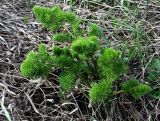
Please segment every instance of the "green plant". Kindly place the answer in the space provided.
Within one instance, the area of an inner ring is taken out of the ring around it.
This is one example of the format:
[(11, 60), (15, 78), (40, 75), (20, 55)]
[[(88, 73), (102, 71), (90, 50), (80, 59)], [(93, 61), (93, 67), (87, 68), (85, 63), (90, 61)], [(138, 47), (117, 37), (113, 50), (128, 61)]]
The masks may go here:
[(149, 64), (147, 68), (148, 72), (148, 78), (153, 84), (159, 77), (160, 79), (160, 59), (156, 58), (153, 58), (151, 62)]
[(73, 41), (74, 38), (68, 33), (59, 33), (54, 35), (53, 34), (52, 39), (55, 41), (61, 42), (70, 41), (68, 42)]
[(107, 100), (110, 95), (111, 97), (112, 91), (112, 85), (113, 87), (112, 82), (114, 81), (110, 80), (100, 80), (100, 82), (98, 83), (94, 83), (92, 84), (92, 88), (90, 89), (89, 94), (90, 100), (94, 103), (99, 102), (97, 101)]
[[(61, 10), (59, 6), (56, 6), (52, 8), (45, 7), (39, 6), (34, 6), (33, 9), (32, 9), (38, 21), (41, 22), (44, 27), (50, 29), (52, 31), (56, 31), (57, 29), (64, 28), (65, 28), (67, 32), (69, 26), (70, 27), (73, 29), (73, 33), (75, 34), (79, 34), (75, 32), (79, 31), (78, 30), (78, 28), (77, 28), (80, 21), (77, 19), (76, 15), (71, 12), (65, 12)], [(74, 36), (73, 34), (72, 36)]]
[(53, 58), (47, 51), (47, 49), (44, 44), (40, 44), (38, 48), (38, 51), (37, 52), (31, 51), (28, 53), (26, 58), (21, 65), (20, 69), (23, 76), (25, 77), (29, 77), (33, 78), (42, 77), (48, 75), (48, 74), (52, 67), (53, 62)]
[(62, 88), (64, 91), (68, 91), (72, 89), (74, 87), (76, 80), (74, 74), (71, 72), (65, 72), (62, 74), (61, 75), (59, 79), (60, 79), (60, 84)]
[(160, 95), (159, 91), (160, 93), (160, 88), (157, 86), (159, 82), (160, 76), (160, 58), (159, 60), (156, 56), (155, 58), (151, 58), (152, 60), (148, 63), (147, 70), (147, 79), (149, 80), (150, 86), (151, 84), (154, 88), (154, 91), (153, 89), (151, 93), (152, 97), (153, 97), (157, 99), (160, 99)]
[(139, 85), (140, 83), (138, 80), (134, 79), (133, 80), (129, 80), (125, 82), (122, 82), (121, 85), (123, 91), (125, 92), (129, 92), (131, 88), (132, 88)]
[(146, 84), (140, 83), (138, 80), (134, 79), (132, 80), (130, 80), (122, 83), (121, 85), (122, 89), (125, 93), (129, 93), (136, 99), (137, 99), (151, 91), (151, 87)]
[(26, 24), (27, 25), (29, 21), (29, 17), (28, 16), (24, 16), (23, 18), (24, 24)]
[[(104, 35), (98, 26), (94, 24), (89, 24), (88, 27), (89, 29), (87, 34), (82, 34), (86, 32), (86, 30), (80, 28), (82, 21), (77, 18), (76, 15), (70, 12), (65, 12), (61, 10), (59, 6), (56, 6), (52, 8), (43, 7), (39, 6), (34, 6), (33, 11), (38, 21), (40, 21), (45, 28), (47, 28), (56, 33), (52, 38), (56, 41), (62, 42), (64, 47), (56, 46), (52, 47), (52, 54), (49, 54), (44, 46), (45, 45), (40, 45), (37, 52), (32, 51), (27, 55), (26, 60), (22, 63), (21, 68), (22, 75), (28, 77), (32, 77), (46, 76), (50, 71), (52, 67), (56, 67), (61, 68), (62, 72), (59, 77), (60, 85), (63, 91), (68, 92), (75, 87), (74, 86), (78, 79), (78, 81), (82, 82), (90, 87), (89, 93), (89, 97), (92, 102), (95, 103), (99, 101), (106, 100), (113, 94), (114, 81), (115, 81), (122, 75), (127, 72), (127, 66), (124, 61), (124, 58), (121, 51), (118, 51), (110, 47), (105, 48), (100, 44), (99, 39), (106, 39)], [(132, 92), (134, 97), (139, 97), (144, 94), (147, 90), (147, 86), (142, 84), (137, 83), (137, 85), (133, 84), (134, 88), (137, 88), (138, 92), (134, 89), (128, 92)], [(127, 85), (126, 83), (122, 85)], [(78, 86), (81, 87), (81, 85)]]
[(96, 36), (92, 36), (88, 37), (84, 37), (82, 39), (82, 37), (77, 39), (76, 41), (72, 42), (71, 47), (72, 53), (76, 54), (77, 55), (81, 58), (81, 57), (88, 58), (94, 55), (98, 48), (98, 40)]
[(125, 73), (127, 68), (122, 58), (121, 59), (121, 55), (120, 52), (117, 51), (112, 48), (106, 48), (101, 56), (99, 57), (98, 62), (100, 68), (101, 74), (101, 76), (107, 78), (111, 78), (115, 79), (121, 75), (121, 74)]
[(145, 84), (140, 83), (138, 86), (136, 86), (130, 90), (131, 95), (136, 99), (137, 99), (151, 91), (151, 87)]

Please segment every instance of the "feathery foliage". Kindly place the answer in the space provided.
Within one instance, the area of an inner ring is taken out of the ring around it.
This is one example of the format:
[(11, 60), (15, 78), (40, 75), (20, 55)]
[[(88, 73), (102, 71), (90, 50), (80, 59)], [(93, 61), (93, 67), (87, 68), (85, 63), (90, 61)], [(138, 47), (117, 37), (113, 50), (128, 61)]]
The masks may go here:
[(103, 77), (116, 79), (118, 77), (122, 74), (126, 72), (126, 66), (123, 60), (120, 56), (120, 52), (117, 51), (112, 48), (106, 48), (102, 54), (99, 58), (98, 60), (98, 64), (100, 68), (101, 76)]
[(52, 38), (54, 41), (63, 42), (68, 41), (70, 41), (68, 42), (73, 41), (74, 38), (68, 33), (57, 33), (59, 34), (54, 34), (56, 35), (52, 36)]
[(58, 47), (60, 46), (54, 46), (52, 49), (54, 55), (57, 56), (63, 55), (70, 56), (71, 56), (71, 52), (70, 52), (69, 48), (66, 47), (62, 48)]
[(65, 73), (61, 74), (60, 78), (59, 76), (60, 84), (63, 90), (68, 92), (69, 91), (74, 87), (76, 81), (75, 78), (74, 74), (71, 72), (63, 72)]
[(52, 56), (48, 54), (47, 49), (44, 44), (40, 44), (38, 48), (38, 51), (36, 52), (32, 51), (31, 50), (28, 54), (26, 58), (21, 65), (21, 72), (24, 77), (39, 77), (46, 76), (48, 74), (52, 67), (53, 62), (53, 58)]
[(138, 86), (136, 86), (131, 89), (130, 90), (130, 94), (136, 99), (140, 98), (141, 97), (151, 91), (151, 87), (145, 84), (140, 83)]
[(63, 12), (60, 8), (59, 6), (56, 6), (52, 8), (44, 7), (36, 5), (37, 6), (32, 7), (34, 8), (32, 9), (38, 21), (40, 21), (44, 27), (50, 29), (52, 31), (54, 31), (62, 27), (67, 23), (71, 24), (72, 25), (77, 24), (78, 20), (75, 19), (77, 19), (75, 15), (76, 14), (74, 14), (71, 12)]
[(122, 83), (121, 85), (122, 89), (125, 93), (129, 93), (136, 99), (137, 99), (151, 91), (151, 87), (149, 85), (141, 83), (137, 80), (135, 79), (131, 80), (130, 80)]
[[(124, 61), (124, 59), (121, 55), (121, 51), (118, 51), (112, 48), (102, 48), (99, 39), (103, 39), (109, 44), (108, 40), (105, 36), (101, 31), (98, 26), (94, 24), (91, 24), (87, 27), (89, 28), (88, 33), (83, 35), (87, 30), (81, 29), (79, 27), (82, 21), (78, 19), (74, 13), (70, 12), (66, 12), (62, 11), (60, 7), (56, 6), (51, 8), (39, 6), (34, 6), (33, 11), (38, 21), (41, 22), (44, 27), (47, 28), (56, 33), (52, 38), (55, 42), (56, 41), (64, 43), (63, 47), (55, 46), (52, 49), (52, 55), (50, 55), (44, 45), (40, 45), (37, 52), (30, 51), (21, 66), (21, 71), (23, 76), (32, 78), (35, 77), (46, 76), (50, 71), (53, 66), (58, 68), (62, 70), (62, 73), (59, 78), (60, 85), (65, 92), (69, 92), (74, 86), (77, 80), (79, 80), (90, 87), (92, 85), (89, 91), (89, 96), (90, 100), (94, 103), (108, 99), (112, 95), (114, 83), (112, 83), (127, 71), (127, 66)], [(130, 80), (122, 83), (122, 87), (123, 91), (127, 93), (132, 93), (133, 97), (138, 98), (149, 92), (151, 88), (148, 85), (142, 84), (135, 80)]]
[(71, 44), (71, 48), (73, 52), (74, 53), (78, 55), (80, 56), (78, 57), (90, 57), (94, 55), (98, 48), (98, 43), (99, 45), (98, 40), (96, 36), (92, 36), (90, 37), (80, 38), (75, 41)]
[(140, 83), (138, 80), (134, 79), (130, 80), (127, 80), (129, 81), (123, 82), (121, 84), (122, 90), (125, 92), (130, 92), (130, 89), (134, 87), (139, 85)]
[(104, 100), (108, 99), (108, 98), (112, 93), (112, 80), (102, 80), (98, 83), (93, 83), (93, 84), (90, 90), (89, 91), (89, 96), (90, 100), (94, 103)]

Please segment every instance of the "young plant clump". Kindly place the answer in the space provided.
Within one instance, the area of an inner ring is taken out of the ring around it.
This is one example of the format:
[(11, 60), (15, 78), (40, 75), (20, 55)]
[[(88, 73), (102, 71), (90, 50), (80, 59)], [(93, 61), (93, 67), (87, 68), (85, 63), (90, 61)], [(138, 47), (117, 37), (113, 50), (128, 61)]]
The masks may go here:
[[(90, 87), (89, 92), (89, 99), (94, 103), (104, 100), (108, 100), (110, 96), (114, 96), (113, 92), (114, 82), (121, 76), (127, 72), (127, 65), (124, 61), (121, 50), (120, 52), (110, 47), (105, 47), (100, 44), (100, 39), (104, 39), (104, 35), (102, 38), (102, 33), (99, 28), (96, 24), (88, 24), (88, 30), (81, 29), (80, 26), (83, 21), (79, 20), (74, 13), (70, 12), (66, 12), (62, 11), (60, 7), (58, 6), (51, 8), (39, 6), (34, 6), (33, 11), (38, 21), (41, 22), (44, 27), (56, 33), (52, 38), (53, 40), (58, 42), (63, 43), (63, 47), (57, 46), (53, 46), (51, 54), (48, 52), (44, 44), (40, 44), (37, 52), (32, 52), (34, 51), (29, 52), (24, 61), (21, 65), (21, 72), (23, 76), (28, 77), (35, 78), (47, 76), (53, 67), (59, 67), (62, 71), (59, 78), (61, 88), (65, 92), (70, 92), (74, 87), (77, 81), (82, 82)], [(123, 91), (121, 92), (130, 93), (135, 99), (139, 98), (150, 91), (151, 87), (147, 85), (134, 80), (129, 80), (131, 81), (122, 82), (121, 86)], [(87, 32), (87, 34), (82, 34)], [(61, 33), (58, 31), (62, 31)]]

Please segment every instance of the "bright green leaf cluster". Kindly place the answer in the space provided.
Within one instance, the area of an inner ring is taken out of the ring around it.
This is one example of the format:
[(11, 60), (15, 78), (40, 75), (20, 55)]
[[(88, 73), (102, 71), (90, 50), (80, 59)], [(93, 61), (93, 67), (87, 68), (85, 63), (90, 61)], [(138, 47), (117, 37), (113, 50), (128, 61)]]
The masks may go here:
[(26, 58), (21, 65), (21, 72), (24, 77), (39, 77), (46, 76), (48, 74), (52, 67), (53, 61), (53, 60), (52, 56), (48, 54), (47, 50), (44, 44), (40, 44), (38, 48), (38, 51), (36, 52), (32, 51), (31, 50), (28, 54)]
[(38, 21), (40, 21), (44, 27), (49, 29), (53, 31), (54, 31), (60, 28), (67, 23), (70, 23), (72, 26), (72, 24), (76, 24), (77, 25), (78, 20), (75, 19), (77, 19), (75, 15), (76, 14), (74, 14), (71, 12), (65, 12), (61, 10), (59, 6), (56, 6), (52, 8), (44, 7), (36, 5), (37, 6), (32, 7), (34, 8), (32, 9)]
[(112, 48), (106, 48), (103, 53), (99, 58), (98, 60), (98, 64), (100, 68), (101, 76), (103, 77), (116, 79), (118, 77), (122, 74), (126, 72), (126, 66), (123, 60), (120, 56), (120, 52), (117, 51)]
[(95, 103), (106, 99), (111, 95), (112, 91), (112, 80), (102, 80), (98, 83), (94, 83), (89, 91), (89, 96), (92, 102)]
[(102, 79), (103, 77), (103, 81), (102, 81), (98, 83), (93, 84), (93, 85), (89, 92), (90, 99), (94, 102), (96, 102), (107, 99), (112, 93), (112, 82), (118, 77), (126, 71), (126, 67), (124, 63), (120, 57), (120, 52), (117, 51), (112, 48), (106, 48), (103, 52), (101, 56), (99, 57), (98, 62), (100, 72), (101, 76)]
[(65, 73), (61, 74), (60, 78), (59, 76), (60, 84), (63, 90), (68, 92), (69, 91), (74, 87), (76, 80), (76, 79), (73, 73), (71, 72), (63, 72)]
[(139, 82), (138, 80), (134, 79), (132, 80), (131, 80), (124, 82), (121, 84), (122, 88), (122, 89), (125, 93), (129, 93), (136, 99), (137, 99), (151, 91), (151, 87), (145, 84)]
[(74, 53), (78, 55), (80, 56), (78, 57), (90, 57), (94, 55), (97, 50), (99, 45), (98, 40), (96, 36), (92, 36), (88, 37), (80, 38), (76, 40), (73, 42), (72, 41), (71, 48), (73, 52)]

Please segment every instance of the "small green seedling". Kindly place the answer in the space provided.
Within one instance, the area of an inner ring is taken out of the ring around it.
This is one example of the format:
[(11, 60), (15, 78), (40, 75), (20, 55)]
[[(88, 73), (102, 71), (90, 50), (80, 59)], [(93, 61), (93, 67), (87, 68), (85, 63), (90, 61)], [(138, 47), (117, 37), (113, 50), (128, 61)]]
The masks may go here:
[(24, 24), (28, 24), (29, 20), (29, 17), (28, 16), (24, 16), (23, 18)]

